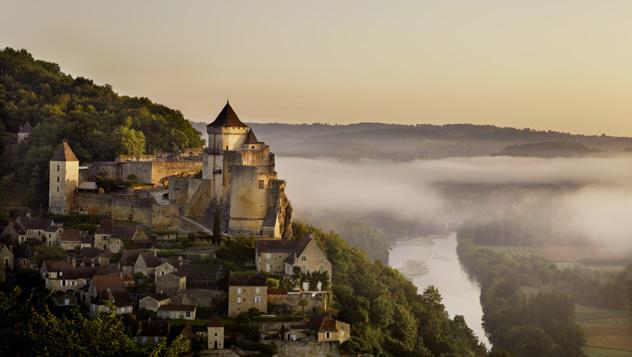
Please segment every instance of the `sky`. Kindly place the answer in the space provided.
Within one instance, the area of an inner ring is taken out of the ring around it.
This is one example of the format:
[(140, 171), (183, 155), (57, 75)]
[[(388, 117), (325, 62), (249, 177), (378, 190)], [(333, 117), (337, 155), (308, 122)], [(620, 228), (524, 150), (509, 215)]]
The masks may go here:
[(632, 2), (625, 0), (551, 0), (511, 1), (496, 0), (392, 1), (306, 1), (288, 0), (244, 1), (110, 0), (106, 1), (64, 0), (46, 1), (0, 0), (0, 45), (27, 49), (37, 58), (59, 63), (64, 72), (111, 84), (118, 93), (146, 97), (182, 111), (187, 118), (197, 121), (212, 121), (227, 98), (245, 122), (329, 123), (376, 122), (403, 123), (469, 123), (557, 130), (587, 134), (632, 135)]

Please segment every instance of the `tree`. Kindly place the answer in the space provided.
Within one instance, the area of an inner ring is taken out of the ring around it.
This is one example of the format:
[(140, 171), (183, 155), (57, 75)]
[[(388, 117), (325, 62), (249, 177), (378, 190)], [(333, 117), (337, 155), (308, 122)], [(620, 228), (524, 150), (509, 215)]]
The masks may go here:
[(115, 134), (119, 138), (121, 147), (123, 152), (127, 154), (135, 156), (137, 159), (144, 154), (146, 142), (145, 141), (145, 136), (142, 131), (139, 131), (126, 126), (122, 126), (117, 130)]

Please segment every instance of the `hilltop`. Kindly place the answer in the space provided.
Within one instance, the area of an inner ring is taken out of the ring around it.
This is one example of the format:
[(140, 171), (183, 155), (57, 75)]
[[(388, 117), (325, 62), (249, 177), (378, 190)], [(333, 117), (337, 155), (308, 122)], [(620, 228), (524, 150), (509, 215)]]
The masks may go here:
[[(81, 162), (111, 160), (120, 154), (136, 154), (164, 152), (193, 147), (201, 147), (203, 142), (188, 120), (178, 111), (153, 102), (146, 98), (123, 96), (116, 93), (110, 85), (99, 85), (84, 77), (73, 77), (62, 72), (58, 64), (35, 59), (28, 51), (6, 48), (0, 52), (0, 159), (0, 196), (5, 197), (4, 193), (12, 189), (14, 193), (26, 190), (16, 189), (16, 185), (28, 183), (28, 204), (35, 209), (45, 203), (46, 195), (48, 162), (56, 146), (65, 139), (73, 143), (73, 149)], [(17, 132), (26, 127), (29, 132), (28, 140), (18, 140)]]
[[(439, 159), (451, 157), (465, 157), (494, 155), (513, 145), (558, 142), (584, 145), (588, 150), (581, 155), (591, 154), (597, 151), (607, 154), (623, 153), (632, 146), (632, 138), (624, 137), (578, 135), (569, 133), (493, 126), (489, 125), (458, 124), (436, 125), (427, 124), (407, 125), (376, 123), (362, 123), (343, 125), (311, 124), (272, 124), (250, 123), (262, 139), (274, 146), (277, 154), (287, 156), (312, 157), (331, 157), (343, 159), (368, 158), (402, 160), (427, 159)], [(192, 123), (197, 130), (204, 131), (205, 123)]]

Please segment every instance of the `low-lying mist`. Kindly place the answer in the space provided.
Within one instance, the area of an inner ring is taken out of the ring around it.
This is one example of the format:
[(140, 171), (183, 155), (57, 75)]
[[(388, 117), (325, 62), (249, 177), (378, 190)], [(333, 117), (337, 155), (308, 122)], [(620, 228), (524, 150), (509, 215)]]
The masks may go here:
[(607, 248), (614, 258), (632, 253), (632, 156), (619, 156), (610, 158), (558, 158), (554, 159), (495, 157), (462, 158), (403, 162), (364, 160), (353, 162), (328, 159), (314, 159), (283, 157), (277, 158), (277, 168), (282, 178), (288, 181), (287, 191), (299, 218), (331, 217), (361, 220), (380, 228), (388, 227), (386, 234), (402, 237), (425, 233), (441, 233), (454, 230), (464, 234), (474, 232), (480, 235), (489, 235), (490, 241), (545, 245), (584, 244)]

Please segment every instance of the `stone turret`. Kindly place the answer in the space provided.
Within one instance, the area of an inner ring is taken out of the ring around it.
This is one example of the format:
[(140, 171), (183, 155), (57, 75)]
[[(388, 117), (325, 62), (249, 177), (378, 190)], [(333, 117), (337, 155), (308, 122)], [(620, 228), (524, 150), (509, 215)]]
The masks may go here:
[(79, 179), (79, 161), (66, 141), (64, 139), (63, 143), (58, 146), (50, 160), (49, 169), (49, 212), (56, 214), (66, 214), (70, 213), (72, 206), (75, 190), (78, 185)]

